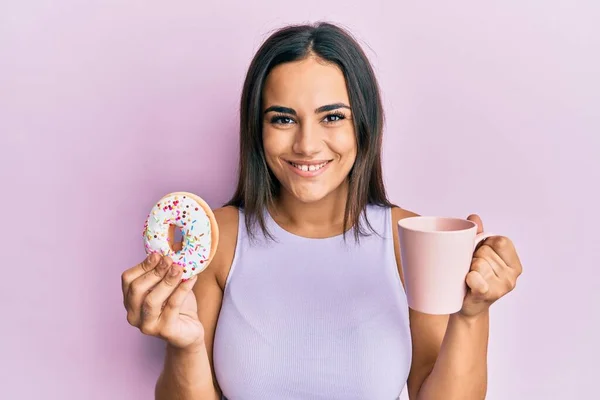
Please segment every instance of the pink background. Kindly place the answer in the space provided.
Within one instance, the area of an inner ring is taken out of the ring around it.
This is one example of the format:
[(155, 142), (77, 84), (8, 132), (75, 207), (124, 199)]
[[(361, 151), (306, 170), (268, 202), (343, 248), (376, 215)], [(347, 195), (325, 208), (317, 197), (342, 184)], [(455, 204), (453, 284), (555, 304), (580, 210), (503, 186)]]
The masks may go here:
[(0, 165), (2, 184), (2, 253), (0, 383), (3, 399), (150, 399), (162, 363), (162, 345), (127, 325), (120, 292), (120, 273), (143, 258), (141, 227), (152, 202), (170, 190), (195, 191), (216, 208), (232, 194), (237, 160), (237, 107), (243, 76), (252, 55), (269, 31), (286, 23), (326, 19), (347, 25), (364, 44), (380, 78), (386, 107), (385, 174), (393, 201), (419, 213), (461, 216), (479, 212), (489, 230), (511, 236), (519, 248), (525, 269), (516, 291), (494, 305), (489, 358), (489, 400), (596, 398), (599, 363), (600, 284), (598, 227), (600, 132), (600, 8), (596, 1), (512, 1), (498, 2), (462, 1), (431, 3), (376, 1), (154, 1), (47, 1), (7, 0), (0, 5)]

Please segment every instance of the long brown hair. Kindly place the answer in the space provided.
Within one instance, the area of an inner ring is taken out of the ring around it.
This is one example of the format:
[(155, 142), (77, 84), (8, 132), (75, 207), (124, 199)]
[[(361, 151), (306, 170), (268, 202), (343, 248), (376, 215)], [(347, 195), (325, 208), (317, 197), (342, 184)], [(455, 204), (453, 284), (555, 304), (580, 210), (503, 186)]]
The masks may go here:
[(266, 225), (264, 212), (271, 207), (280, 190), (280, 184), (267, 165), (262, 142), (262, 93), (265, 81), (270, 71), (279, 64), (303, 59), (312, 54), (339, 67), (344, 75), (350, 100), (357, 143), (357, 158), (348, 176), (349, 187), (344, 216), (344, 228), (353, 227), (356, 241), (362, 235), (368, 234), (362, 225), (360, 215), (364, 215), (368, 230), (372, 229), (366, 217), (366, 204), (393, 206), (388, 199), (383, 181), (381, 159), (382, 135), (384, 116), (378, 84), (371, 65), (361, 47), (348, 31), (331, 23), (322, 22), (312, 25), (289, 25), (272, 33), (258, 50), (250, 64), (243, 87), (240, 106), (240, 146), (238, 180), (236, 191), (227, 204), (243, 209), (248, 235), (252, 238), (255, 234), (253, 227), (257, 224), (265, 236), (272, 237)]

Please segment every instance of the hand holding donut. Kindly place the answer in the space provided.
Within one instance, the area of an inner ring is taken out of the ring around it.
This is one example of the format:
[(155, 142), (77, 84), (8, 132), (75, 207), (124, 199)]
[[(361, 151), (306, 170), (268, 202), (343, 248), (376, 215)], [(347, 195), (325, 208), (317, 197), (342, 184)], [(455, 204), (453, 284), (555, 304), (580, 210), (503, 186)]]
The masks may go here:
[[(471, 264), (470, 271), (466, 277), (466, 282), (468, 289), (460, 314), (467, 316), (475, 316), (486, 310), (497, 300), (513, 290), (522, 271), (522, 267), (519, 257), (511, 240), (503, 236), (492, 236), (482, 242), (475, 252)], [(468, 219), (478, 224), (478, 233), (483, 232), (483, 224), (480, 217), (476, 215), (470, 215)]]
[[(147, 257), (143, 262), (125, 271), (122, 275), (122, 285), (123, 297), (129, 323), (138, 328), (145, 334), (162, 338), (175, 347), (184, 348), (201, 343), (204, 338), (204, 331), (197, 314), (197, 300), (192, 290), (198, 274), (207, 267), (215, 254), (218, 243), (218, 227), (214, 215), (205, 201), (194, 194), (185, 192), (167, 194), (155, 204), (147, 217), (142, 234)], [(182, 233), (182, 242), (175, 244), (175, 231), (178, 227)]]
[(122, 287), (125, 307), (127, 311), (127, 321), (133, 326), (139, 328), (142, 333), (164, 339), (173, 346), (179, 348), (186, 348), (197, 343), (201, 343), (204, 337), (204, 330), (198, 318), (196, 297), (192, 291), (197, 276), (182, 282), (183, 267), (171, 262), (170, 257), (164, 257), (153, 252), (141, 263), (125, 271), (122, 275)]

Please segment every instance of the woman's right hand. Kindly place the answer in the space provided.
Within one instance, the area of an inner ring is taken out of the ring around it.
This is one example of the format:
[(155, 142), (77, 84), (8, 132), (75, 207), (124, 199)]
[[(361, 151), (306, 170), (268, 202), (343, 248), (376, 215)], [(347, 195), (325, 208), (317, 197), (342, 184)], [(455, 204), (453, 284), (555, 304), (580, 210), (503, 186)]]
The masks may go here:
[(130, 324), (140, 329), (142, 333), (164, 339), (171, 345), (177, 348), (184, 349), (202, 345), (204, 340), (204, 329), (198, 318), (196, 298), (192, 290), (197, 277), (181, 282), (182, 267), (173, 263), (169, 258), (153, 252), (143, 262), (123, 272), (122, 277), (122, 287), (124, 303), (127, 313), (127, 319)]

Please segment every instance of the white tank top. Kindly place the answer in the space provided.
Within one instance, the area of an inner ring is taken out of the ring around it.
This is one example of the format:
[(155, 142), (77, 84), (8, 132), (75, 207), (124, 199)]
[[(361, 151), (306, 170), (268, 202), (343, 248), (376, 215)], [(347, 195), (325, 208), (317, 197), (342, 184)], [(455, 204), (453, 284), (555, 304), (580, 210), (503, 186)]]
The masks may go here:
[(399, 397), (407, 381), (412, 353), (407, 302), (397, 269), (393, 245), (391, 209), (370, 205), (367, 209), (368, 220), (379, 235), (363, 237), (358, 245), (354, 242), (353, 231), (348, 232), (344, 243), (342, 236), (323, 239), (312, 239), (300, 237), (284, 230), (266, 213), (268, 227), (277, 242), (268, 241), (258, 232), (259, 243), (248, 241), (242, 210), (239, 216), (238, 237), (234, 259), (227, 280), (215, 335), (213, 353), (215, 374), (224, 396), (227, 400), (307, 400), (311, 399), (334, 400), (393, 400)]

